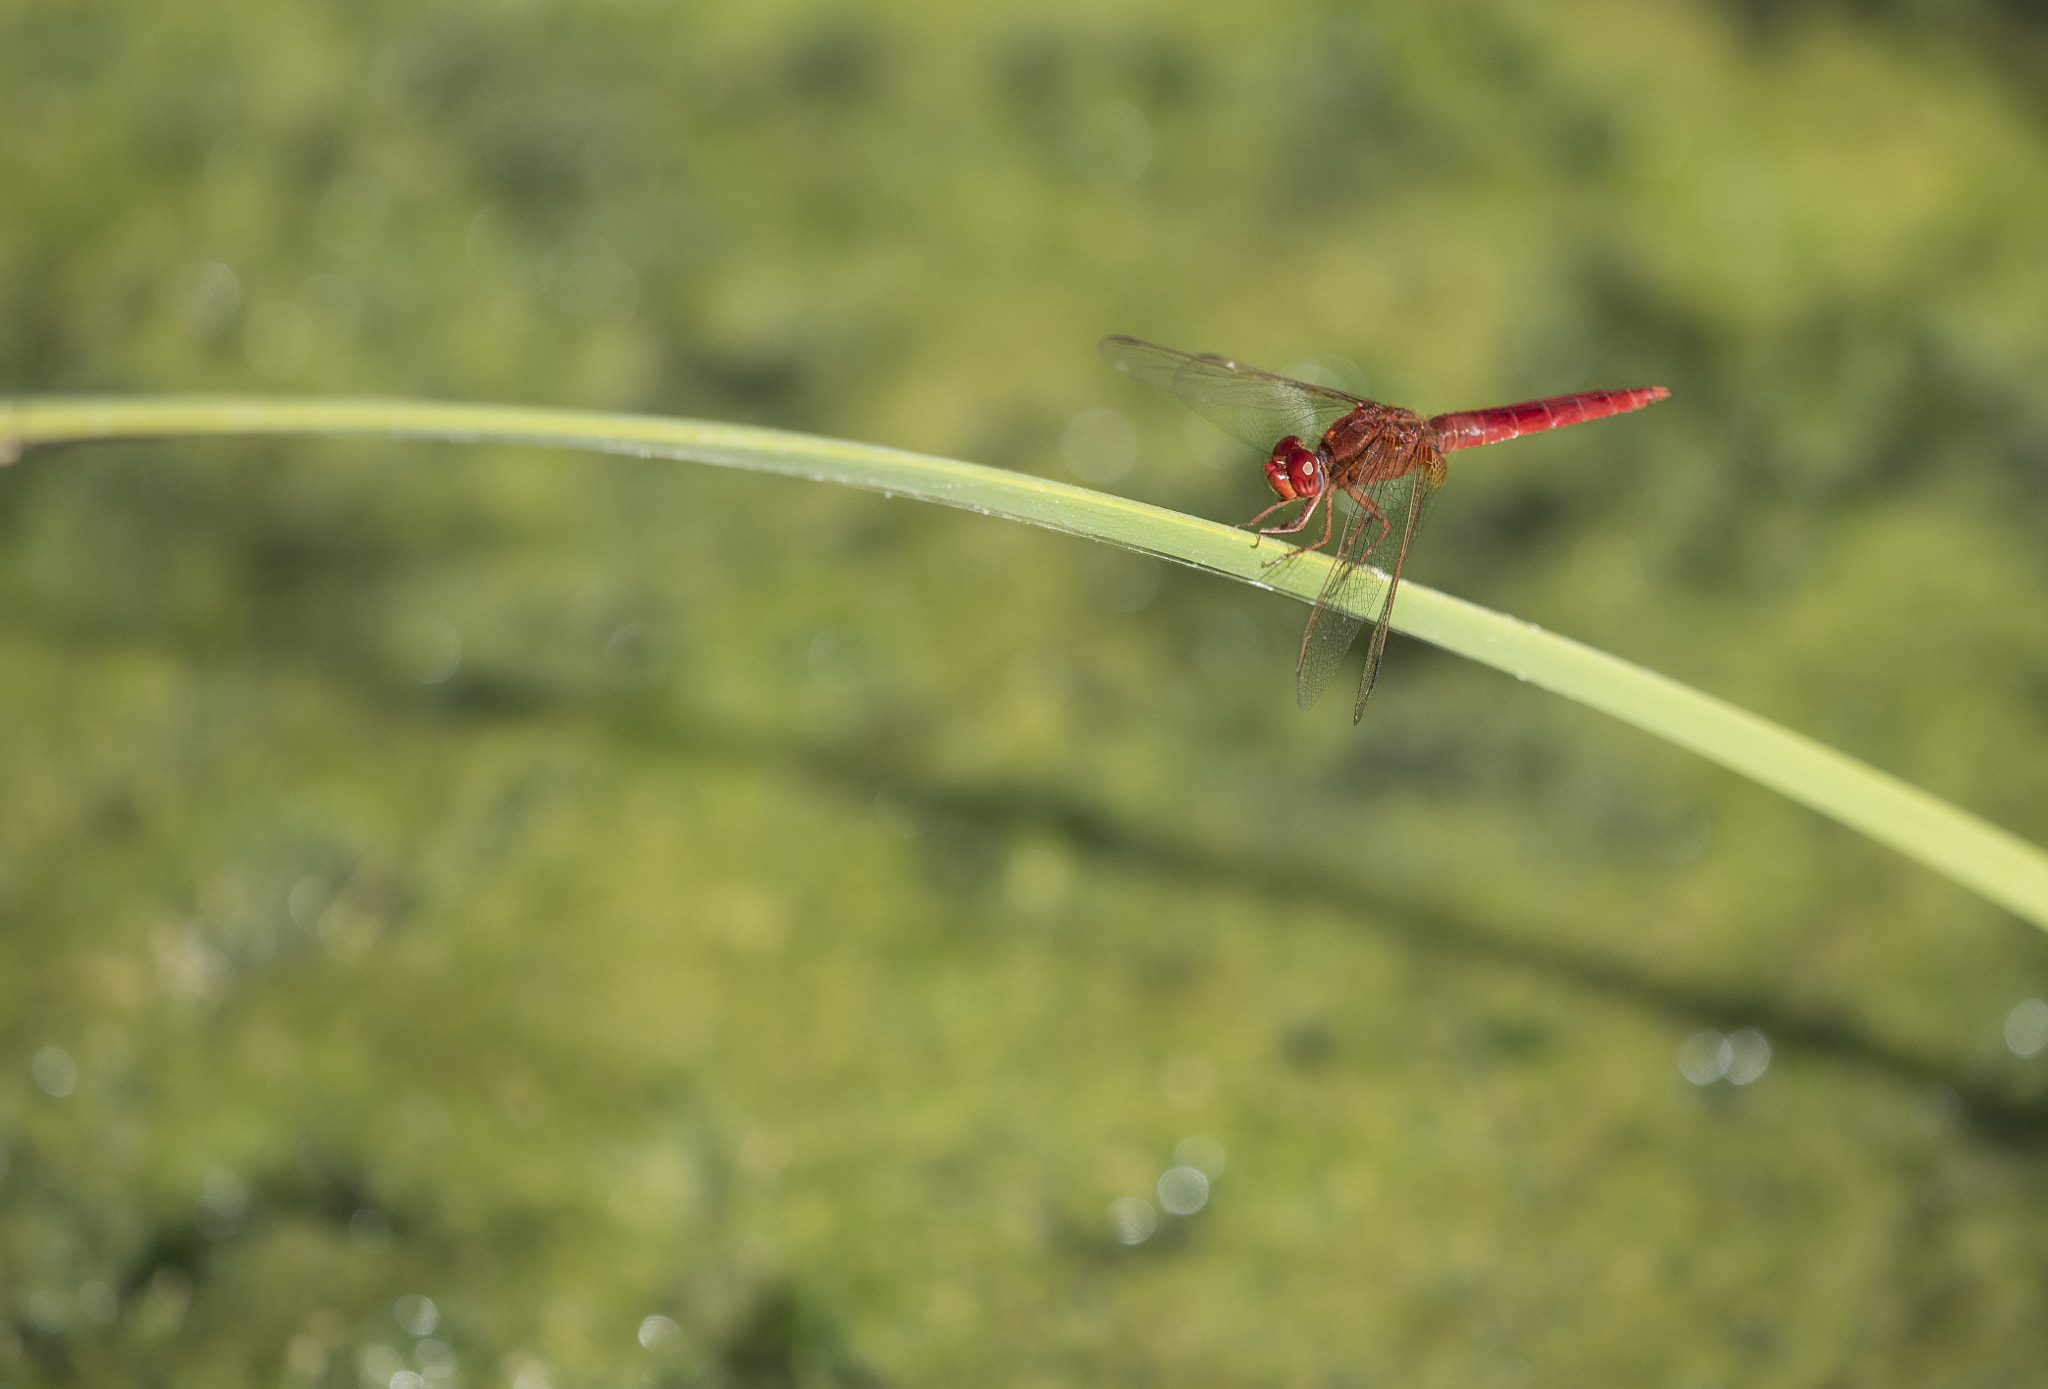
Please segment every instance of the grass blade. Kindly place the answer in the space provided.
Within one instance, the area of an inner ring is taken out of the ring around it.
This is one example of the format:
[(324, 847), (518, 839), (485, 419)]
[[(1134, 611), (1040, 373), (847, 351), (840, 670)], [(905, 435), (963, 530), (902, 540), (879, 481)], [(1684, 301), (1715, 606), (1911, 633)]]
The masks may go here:
[[(1312, 602), (1330, 562), (1318, 554), (1270, 571), (1239, 529), (1033, 476), (853, 442), (731, 424), (580, 411), (341, 398), (27, 398), (0, 404), (0, 462), (29, 447), (105, 440), (250, 435), (351, 435), (526, 444), (685, 460), (810, 478), (969, 509), (1104, 541)], [(2048, 853), (1964, 811), (1810, 739), (1629, 662), (1412, 582), (1403, 583), (1393, 615), (1394, 629), (1568, 697), (1712, 760), (1881, 842), (2038, 926), (2048, 930)], [(1371, 605), (1381, 589), (1363, 584), (1355, 599)]]

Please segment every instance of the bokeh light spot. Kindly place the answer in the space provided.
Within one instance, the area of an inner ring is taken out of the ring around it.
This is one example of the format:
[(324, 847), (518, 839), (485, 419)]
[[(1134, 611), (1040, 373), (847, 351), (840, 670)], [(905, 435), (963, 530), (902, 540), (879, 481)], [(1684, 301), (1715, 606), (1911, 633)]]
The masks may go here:
[(111, 1324), (117, 1319), (119, 1308), (119, 1299), (113, 1287), (99, 1280), (86, 1280), (80, 1287), (77, 1300), (80, 1313), (89, 1321), (103, 1325)]
[(1743, 1028), (1727, 1036), (1729, 1054), (1725, 1077), (1733, 1085), (1746, 1086), (1760, 1078), (1769, 1067), (1773, 1051), (1765, 1035), (1754, 1028)]
[(328, 1366), (328, 1356), (326, 1348), (316, 1336), (304, 1332), (292, 1337), (286, 1348), (286, 1361), (289, 1368), (302, 1377), (316, 1380), (325, 1374)]
[(1139, 1198), (1127, 1197), (1113, 1201), (1106, 1212), (1112, 1235), (1118, 1242), (1128, 1246), (1140, 1244), (1151, 1237), (1157, 1226), (1157, 1214), (1151, 1203)]
[(40, 1290), (29, 1294), (22, 1304), (23, 1316), (30, 1328), (46, 1336), (53, 1336), (62, 1332), (69, 1323), (69, 1310), (62, 1296), (46, 1290)]
[(418, 1294), (408, 1294), (398, 1297), (393, 1306), (394, 1319), (401, 1329), (416, 1337), (430, 1336), (439, 1324), (439, 1313), (435, 1303), (428, 1297)]
[(395, 1375), (405, 1372), (404, 1357), (390, 1346), (382, 1344), (373, 1344), (363, 1348), (358, 1354), (358, 1382), (365, 1389), (376, 1389), (393, 1384)]
[(459, 632), (454, 625), (444, 619), (432, 621), (421, 628), (411, 643), (410, 654), (414, 680), (422, 684), (438, 684), (449, 680), (460, 667), (463, 651)]
[(1188, 447), (1198, 461), (1207, 467), (1221, 471), (1246, 469), (1255, 463), (1258, 455), (1242, 442), (1225, 433), (1194, 412), (1186, 412), (1183, 416), (1183, 428)]
[(1191, 1166), (1176, 1166), (1163, 1173), (1157, 1182), (1157, 1191), (1161, 1207), (1172, 1214), (1180, 1216), (1192, 1215), (1206, 1205), (1209, 1195), (1209, 1180), (1203, 1172)]
[(682, 1334), (679, 1324), (665, 1315), (655, 1314), (644, 1318), (638, 1329), (637, 1338), (642, 1347), (652, 1350), (680, 1341)]
[(1911, 1119), (1914, 1128), (1926, 1138), (1943, 1138), (1954, 1129), (1964, 1116), (1964, 1106), (1959, 1094), (1945, 1086), (1936, 1086), (1920, 1094), (1914, 1102)]
[(1107, 407), (1084, 410), (1072, 418), (1062, 432), (1061, 451), (1066, 467), (1080, 481), (1097, 487), (1111, 484), (1126, 476), (1137, 463), (1139, 452), (1139, 439), (1135, 428), (1122, 413)]
[(1733, 1049), (1728, 1039), (1718, 1031), (1704, 1030), (1693, 1033), (1680, 1047), (1677, 1066), (1686, 1080), (1697, 1086), (1711, 1085), (1725, 1077), (1734, 1058)]
[(319, 876), (309, 875), (296, 881), (287, 894), (287, 911), (294, 924), (303, 929), (311, 929), (317, 925), (330, 900), (330, 894), (326, 884)]
[(240, 306), (241, 294), (238, 278), (228, 265), (216, 261), (190, 266), (178, 279), (172, 291), (172, 304), (181, 329), (192, 340), (204, 342), (218, 337), (232, 325)]
[(223, 1168), (214, 1168), (207, 1172), (202, 1182), (201, 1201), (207, 1210), (222, 1218), (231, 1218), (241, 1215), (248, 1203), (248, 1191), (246, 1185), (235, 1173)]
[(1089, 575), (1096, 600), (1109, 611), (1120, 614), (1133, 614), (1146, 608), (1159, 593), (1164, 568), (1160, 561), (1113, 547), (1098, 547), (1098, 552), (1090, 558)]
[(1054, 914), (1066, 899), (1071, 877), (1066, 857), (1057, 848), (1041, 844), (1022, 844), (1013, 849), (1005, 868), (1003, 886), (1005, 899), (1012, 908), (1028, 916), (1045, 917)]
[(74, 1091), (78, 1076), (76, 1064), (64, 1049), (55, 1045), (45, 1045), (36, 1051), (31, 1061), (31, 1076), (38, 1087), (53, 1098), (66, 1098)]
[(2033, 1057), (2048, 1048), (2048, 1002), (2038, 998), (2029, 998), (2014, 1006), (2007, 1015), (2004, 1026), (2004, 1037), (2010, 1051), (2018, 1057)]
[(1152, 125), (1136, 106), (1127, 101), (1115, 100), (1098, 103), (1083, 110), (1076, 120), (1070, 142), (1070, 153), (1077, 170), (1088, 182), (1111, 185), (1128, 183), (1143, 174), (1155, 153)]

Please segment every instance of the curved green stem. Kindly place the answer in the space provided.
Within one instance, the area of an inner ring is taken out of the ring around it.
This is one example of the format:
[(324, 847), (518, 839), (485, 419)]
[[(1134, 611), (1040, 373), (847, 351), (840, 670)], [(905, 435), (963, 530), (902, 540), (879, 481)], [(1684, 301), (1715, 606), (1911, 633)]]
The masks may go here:
[[(0, 405), (0, 462), (26, 447), (99, 440), (239, 435), (347, 434), (519, 443), (678, 459), (799, 476), (947, 504), (1104, 541), (1311, 601), (1322, 586), (1330, 561), (1320, 553), (1268, 570), (1241, 530), (1037, 477), (847, 441), (711, 422), (574, 411), (378, 400), (373, 399), (168, 398), (26, 399)], [(2048, 853), (1952, 805), (1798, 734), (1638, 666), (1410, 581), (1402, 586), (1392, 618), (1395, 629), (1566, 696), (1702, 755), (1881, 842), (2048, 930)], [(1374, 602), (1374, 585), (1356, 596)]]

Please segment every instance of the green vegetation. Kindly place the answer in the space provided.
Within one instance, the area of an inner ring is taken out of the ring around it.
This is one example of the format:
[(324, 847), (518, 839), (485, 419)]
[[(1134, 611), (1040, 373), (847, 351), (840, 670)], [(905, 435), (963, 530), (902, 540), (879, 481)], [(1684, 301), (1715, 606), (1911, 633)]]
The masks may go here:
[[(1396, 643), (1366, 725), (1292, 710), (1293, 602), (1064, 537), (792, 480), (520, 449), (291, 440), (36, 451), (0, 475), (0, 913), (11, 1077), (1, 1074), (0, 1381), (198, 1384), (1005, 1383), (2022, 1383), (2041, 1360), (2047, 1050), (2048, 940), (1918, 867), (1644, 735), (1414, 643)], [(1671, 385), (1656, 412), (1459, 456), (1412, 566), (1418, 580), (1583, 639), (1805, 731), (2041, 842), (2048, 640), (2038, 385), (2048, 353), (2048, 183), (2037, 34), (2015, 7), (1957, 12), (1628, 6), (691, 9), (680, 3), (341, 7), (0, 2), (0, 366), (8, 392), (376, 392), (757, 421), (1061, 476), (1110, 468), (1062, 438), (1083, 410), (1126, 411), (1142, 446), (1116, 491), (1228, 522), (1256, 509), (1259, 481), (1093, 358), (1110, 330), (1337, 373), (1424, 410), (1599, 383)], [(1154, 1187), (1191, 1135), (1228, 1155), (1207, 1206), (1125, 1247), (1105, 1211)]]

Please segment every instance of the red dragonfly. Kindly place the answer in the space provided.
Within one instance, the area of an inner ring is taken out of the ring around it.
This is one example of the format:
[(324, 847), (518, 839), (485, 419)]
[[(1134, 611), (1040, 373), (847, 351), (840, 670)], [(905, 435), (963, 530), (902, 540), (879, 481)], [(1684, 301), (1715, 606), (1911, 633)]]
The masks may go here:
[[(1100, 353), (1116, 370), (1176, 393), (1185, 404), (1231, 435), (1268, 454), (1264, 474), (1280, 500), (1244, 524), (1262, 536), (1299, 534), (1322, 510), (1322, 535), (1275, 564), (1330, 544), (1339, 492), (1353, 503), (1331, 555), (1335, 563), (1315, 603), (1297, 657), (1297, 697), (1300, 708), (1309, 709), (1330, 683), (1367, 617), (1375, 627), (1354, 709), (1354, 723), (1361, 719), (1376, 682), (1396, 589), (1426, 502), (1447, 475), (1446, 453), (1643, 408), (1670, 395), (1664, 387), (1593, 391), (1423, 419), (1407, 410), (1240, 365), (1219, 356), (1189, 354), (1119, 335), (1103, 340)], [(1307, 504), (1290, 523), (1260, 527), (1258, 522), (1297, 501)]]

